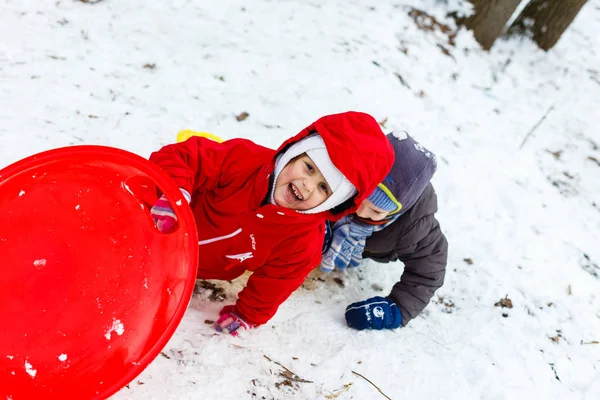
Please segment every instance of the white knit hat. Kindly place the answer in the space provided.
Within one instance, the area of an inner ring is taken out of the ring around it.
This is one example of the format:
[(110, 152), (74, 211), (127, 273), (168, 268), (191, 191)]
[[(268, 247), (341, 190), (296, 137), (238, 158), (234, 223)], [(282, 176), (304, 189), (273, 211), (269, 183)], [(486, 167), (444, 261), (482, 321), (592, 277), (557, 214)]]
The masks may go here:
[[(352, 197), (357, 191), (350, 181), (334, 165), (329, 156), (324, 142), (320, 135), (316, 134), (312, 134), (291, 145), (284, 153), (279, 156), (276, 162), (274, 173), (274, 187), (281, 172), (291, 159), (305, 153), (306, 153), (316, 165), (326, 180), (332, 191), (332, 195), (325, 201), (321, 204), (311, 209), (297, 212), (308, 214), (314, 214), (331, 209)], [(274, 188), (271, 195), (271, 202), (274, 203)]]

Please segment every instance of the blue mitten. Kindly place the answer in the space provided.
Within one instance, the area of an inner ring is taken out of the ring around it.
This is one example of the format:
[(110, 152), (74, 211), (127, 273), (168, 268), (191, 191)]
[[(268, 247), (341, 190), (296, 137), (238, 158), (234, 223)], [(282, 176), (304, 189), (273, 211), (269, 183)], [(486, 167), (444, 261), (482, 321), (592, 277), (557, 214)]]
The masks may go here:
[(364, 250), (366, 240), (373, 232), (375, 226), (366, 225), (356, 221), (352, 216), (347, 216), (336, 222), (333, 228), (333, 232), (331, 244), (329, 248), (323, 255), (320, 267), (323, 272), (331, 272), (334, 268), (345, 269), (349, 266), (354, 267), (359, 266), (362, 259), (362, 254)]
[(387, 298), (377, 296), (363, 301), (350, 304), (346, 309), (345, 316), (348, 326), (357, 330), (372, 329), (380, 330), (383, 329), (394, 329), (399, 327), (402, 322), (402, 316), (398, 307), (394, 302)]
[(345, 269), (349, 261), (351, 254), (345, 255), (342, 251), (342, 247), (346, 237), (349, 235), (349, 224), (336, 225), (333, 230), (331, 242), (329, 248), (322, 256), (320, 268), (323, 272), (330, 272), (334, 270), (337, 265), (342, 265)]
[(366, 240), (374, 231), (374, 226), (355, 222), (350, 225), (350, 236), (356, 239), (356, 243), (352, 249), (352, 253), (349, 264), (350, 267), (359, 267), (362, 259), (362, 255), (364, 251)]

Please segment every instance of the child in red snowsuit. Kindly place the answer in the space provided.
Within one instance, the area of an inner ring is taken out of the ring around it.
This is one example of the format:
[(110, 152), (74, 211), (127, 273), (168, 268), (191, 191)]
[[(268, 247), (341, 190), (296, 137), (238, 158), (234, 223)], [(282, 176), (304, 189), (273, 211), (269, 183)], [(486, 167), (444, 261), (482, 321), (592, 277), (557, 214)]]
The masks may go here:
[[(354, 211), (391, 169), (394, 158), (393, 150), (374, 118), (365, 113), (347, 112), (322, 117), (283, 144), (278, 150), (269, 149), (244, 139), (234, 139), (220, 143), (201, 137), (193, 137), (182, 143), (168, 145), (151, 155), (150, 159), (168, 173), (179, 186), (190, 203), (196, 223), (199, 240), (198, 278), (232, 280), (248, 270), (253, 272), (245, 287), (239, 294), (236, 304), (224, 307), (215, 329), (237, 335), (238, 331), (266, 323), (276, 312), (278, 308), (302, 283), (308, 274), (320, 264), (325, 220), (336, 220)], [(177, 221), (166, 199), (162, 196), (152, 210), (158, 229), (168, 231)]]

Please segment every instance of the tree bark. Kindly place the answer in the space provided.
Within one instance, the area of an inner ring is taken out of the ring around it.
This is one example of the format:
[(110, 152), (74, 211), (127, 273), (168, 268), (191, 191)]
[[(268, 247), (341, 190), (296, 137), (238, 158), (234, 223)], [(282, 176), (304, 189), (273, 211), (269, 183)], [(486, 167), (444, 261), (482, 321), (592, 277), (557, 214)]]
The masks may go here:
[(489, 50), (492, 46), (495, 40), (502, 34), (507, 23), (521, 1), (522, 0), (470, 0), (474, 7), (474, 14), (465, 21), (465, 25), (473, 31), (475, 39), (485, 50)]
[(546, 51), (554, 46), (579, 12), (587, 0), (531, 0), (511, 26), (508, 31), (508, 35), (519, 34), (525, 34), (532, 35), (533, 39), (542, 50)]

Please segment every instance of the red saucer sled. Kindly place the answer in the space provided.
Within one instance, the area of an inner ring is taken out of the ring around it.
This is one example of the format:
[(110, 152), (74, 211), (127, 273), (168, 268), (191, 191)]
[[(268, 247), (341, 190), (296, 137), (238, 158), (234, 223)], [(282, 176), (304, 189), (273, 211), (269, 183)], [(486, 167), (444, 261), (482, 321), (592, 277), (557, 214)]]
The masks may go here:
[[(122, 150), (100, 146), (75, 146), (44, 152), (22, 160), (0, 170), (0, 399), (105, 399), (134, 379), (162, 350), (180, 322), (191, 298), (197, 270), (197, 238), (195, 224), (189, 207), (175, 183), (155, 165), (136, 155)], [(170, 199), (178, 219), (178, 227), (169, 234), (160, 233), (155, 227), (149, 210), (157, 196), (157, 187)]]

